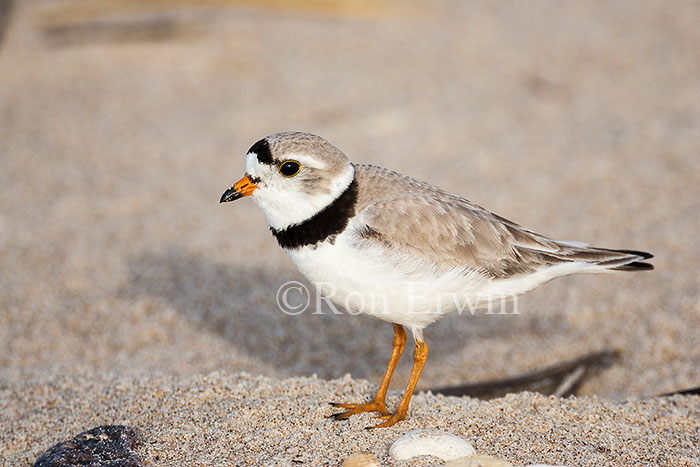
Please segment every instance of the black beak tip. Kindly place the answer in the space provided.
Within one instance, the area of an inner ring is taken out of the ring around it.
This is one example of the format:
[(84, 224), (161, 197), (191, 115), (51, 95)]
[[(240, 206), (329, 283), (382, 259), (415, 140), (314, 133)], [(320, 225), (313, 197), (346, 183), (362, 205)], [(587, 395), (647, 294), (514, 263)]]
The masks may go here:
[(232, 187), (228, 189), (227, 189), (222, 195), (220, 199), (220, 203), (223, 203), (232, 201), (240, 198), (241, 194), (236, 190)]

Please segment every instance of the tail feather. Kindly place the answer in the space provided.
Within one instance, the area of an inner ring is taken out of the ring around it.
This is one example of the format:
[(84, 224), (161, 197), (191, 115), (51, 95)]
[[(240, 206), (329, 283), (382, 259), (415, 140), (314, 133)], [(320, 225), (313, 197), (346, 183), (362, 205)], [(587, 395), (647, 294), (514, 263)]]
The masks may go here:
[(654, 257), (654, 255), (650, 253), (642, 251), (634, 250), (626, 250), (622, 249), (618, 250), (599, 248), (596, 248), (594, 249), (605, 251), (616, 253), (623, 253), (627, 254), (641, 257), (643, 259), (649, 259)]
[(618, 271), (630, 271), (651, 270), (655, 269), (653, 265), (643, 261), (654, 257), (651, 253), (641, 251), (620, 249), (621, 250), (593, 247), (582, 247), (572, 246), (565, 243), (560, 243), (561, 250), (555, 253), (551, 252), (541, 255), (551, 264), (566, 262), (581, 262), (590, 264), (604, 269)]
[(599, 265), (615, 271), (630, 271), (653, 270), (654, 266), (651, 264), (639, 260), (644, 260), (653, 258), (653, 254), (647, 252), (635, 250), (618, 250), (598, 248), (596, 249), (608, 252), (612, 255), (625, 255), (620, 258), (616, 258), (598, 263)]
[(621, 266), (610, 268), (611, 270), (622, 271), (632, 271), (649, 270), (653, 270), (654, 268), (653, 264), (643, 262), (635, 261), (636, 262), (629, 263)]

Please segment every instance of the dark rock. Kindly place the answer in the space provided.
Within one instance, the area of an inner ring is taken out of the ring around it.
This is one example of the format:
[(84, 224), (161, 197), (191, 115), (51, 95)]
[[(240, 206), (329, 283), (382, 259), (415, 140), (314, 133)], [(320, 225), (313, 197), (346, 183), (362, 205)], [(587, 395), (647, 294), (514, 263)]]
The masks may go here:
[(83, 466), (134, 467), (141, 466), (141, 458), (133, 451), (140, 441), (136, 429), (119, 425), (104, 425), (81, 433), (72, 439), (60, 442), (44, 452), (35, 462), (34, 467)]

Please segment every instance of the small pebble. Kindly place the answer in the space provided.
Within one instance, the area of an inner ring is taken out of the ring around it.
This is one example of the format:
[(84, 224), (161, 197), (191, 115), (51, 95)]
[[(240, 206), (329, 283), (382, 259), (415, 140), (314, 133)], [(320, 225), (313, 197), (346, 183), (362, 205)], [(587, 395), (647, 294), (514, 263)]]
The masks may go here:
[(462, 457), (448, 462), (444, 467), (514, 467), (511, 463), (497, 458), (485, 455), (470, 455), (472, 456)]
[(381, 465), (377, 458), (370, 454), (362, 452), (358, 452), (351, 455), (342, 462), (342, 467), (381, 467)]
[(446, 432), (420, 429), (408, 432), (393, 443), (389, 450), (391, 457), (396, 460), (406, 460), (417, 456), (428, 455), (434, 456), (446, 461), (448, 461), (475, 454), (473, 447), (466, 440)]

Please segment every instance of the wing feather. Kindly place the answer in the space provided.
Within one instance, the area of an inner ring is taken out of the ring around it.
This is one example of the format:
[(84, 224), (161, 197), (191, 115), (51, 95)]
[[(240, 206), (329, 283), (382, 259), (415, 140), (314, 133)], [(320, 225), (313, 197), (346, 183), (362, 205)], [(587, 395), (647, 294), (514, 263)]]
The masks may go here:
[(647, 253), (623, 250), (611, 250), (587, 247), (575, 242), (559, 242), (524, 228), (465, 199), (425, 183), (380, 167), (356, 164), (356, 176), (359, 182), (357, 213), (361, 226), (357, 229), (362, 241), (377, 242), (444, 267), (463, 267), (481, 272), (495, 278), (504, 278), (523, 273), (534, 272), (544, 266), (576, 261), (600, 265), (608, 269), (628, 269), (630, 264), (651, 256)]

